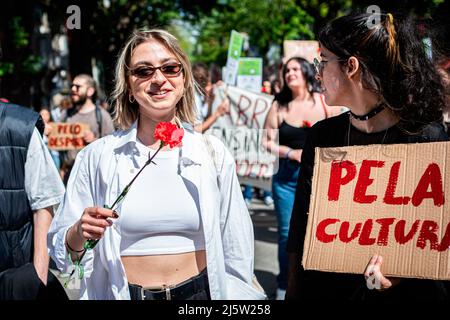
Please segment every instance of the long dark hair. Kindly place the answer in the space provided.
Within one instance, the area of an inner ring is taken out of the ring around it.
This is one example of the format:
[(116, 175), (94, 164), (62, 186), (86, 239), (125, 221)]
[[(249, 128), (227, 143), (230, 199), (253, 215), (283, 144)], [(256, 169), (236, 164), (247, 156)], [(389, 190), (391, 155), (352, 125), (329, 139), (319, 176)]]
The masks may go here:
[(373, 18), (370, 14), (364, 13), (344, 16), (330, 22), (319, 32), (318, 39), (322, 46), (344, 60), (341, 65), (345, 64), (347, 59), (352, 56), (356, 57), (360, 62), (363, 83), (364, 87), (379, 95), (382, 100), (400, 119), (398, 126), (406, 132), (418, 132), (424, 126), (432, 122), (439, 121), (442, 117), (442, 110), (444, 103), (443, 89), (440, 77), (425, 51), (425, 46), (420, 38), (416, 23), (411, 16), (404, 18), (387, 14), (380, 14), (380, 23), (369, 25)]
[(298, 62), (307, 86), (309, 94), (313, 94), (315, 92), (320, 92), (320, 83), (316, 80), (314, 67), (308, 61), (303, 58), (299, 57), (292, 57), (283, 65), (282, 69), (283, 85), (281, 91), (277, 94), (275, 96), (274, 100), (277, 101), (280, 106), (287, 106), (289, 102), (293, 99), (291, 90), (286, 83), (285, 78), (287, 66), (290, 61), (294, 60)]

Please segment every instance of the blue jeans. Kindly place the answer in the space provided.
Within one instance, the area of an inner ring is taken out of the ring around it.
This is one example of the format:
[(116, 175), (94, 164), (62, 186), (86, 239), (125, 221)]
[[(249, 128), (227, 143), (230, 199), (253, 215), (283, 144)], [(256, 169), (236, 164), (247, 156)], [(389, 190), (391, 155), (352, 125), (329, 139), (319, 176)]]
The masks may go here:
[[(244, 186), (243, 195), (244, 199), (249, 199), (250, 201), (253, 197), (254, 189), (252, 186), (248, 185), (242, 185)], [(263, 199), (268, 196), (272, 197), (272, 192), (265, 190), (263, 190), (263, 196), (262, 194)]]
[(244, 185), (243, 195), (244, 199), (252, 200), (253, 196), (253, 187), (250, 185)]
[(294, 202), (298, 176), (300, 169), (300, 164), (291, 160), (280, 159), (278, 172), (273, 176), (272, 183), (272, 189), (275, 211), (277, 216), (278, 228), (278, 257), (280, 273), (277, 277), (278, 288), (283, 289), (287, 289), (287, 280), (288, 258), (286, 250), (287, 239), (288, 237), (290, 220)]

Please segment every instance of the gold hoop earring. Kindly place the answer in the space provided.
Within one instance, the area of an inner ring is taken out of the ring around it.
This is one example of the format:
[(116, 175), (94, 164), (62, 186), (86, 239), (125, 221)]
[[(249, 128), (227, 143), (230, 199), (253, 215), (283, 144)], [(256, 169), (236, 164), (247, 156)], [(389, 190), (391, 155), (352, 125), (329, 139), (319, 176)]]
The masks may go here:
[(134, 97), (131, 95), (129, 97), (129, 101), (130, 103), (134, 103), (136, 101)]

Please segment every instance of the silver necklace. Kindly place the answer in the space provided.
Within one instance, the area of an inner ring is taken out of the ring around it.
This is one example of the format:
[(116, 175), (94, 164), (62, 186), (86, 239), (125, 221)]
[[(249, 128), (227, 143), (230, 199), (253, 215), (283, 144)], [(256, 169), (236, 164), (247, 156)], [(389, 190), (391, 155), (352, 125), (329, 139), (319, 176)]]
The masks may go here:
[[(347, 134), (347, 146), (350, 146), (350, 139), (351, 123), (351, 116), (349, 113), (349, 118)], [(389, 128), (387, 128), (384, 133), (383, 139), (382, 140), (380, 144), (384, 144)]]

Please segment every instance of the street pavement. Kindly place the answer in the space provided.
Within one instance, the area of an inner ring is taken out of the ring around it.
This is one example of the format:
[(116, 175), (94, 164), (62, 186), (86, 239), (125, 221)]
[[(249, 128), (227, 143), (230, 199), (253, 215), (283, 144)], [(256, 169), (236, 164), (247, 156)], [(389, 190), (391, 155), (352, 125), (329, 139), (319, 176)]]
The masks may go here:
[(278, 245), (277, 242), (277, 223), (273, 205), (267, 207), (260, 199), (253, 199), (249, 209), (253, 223), (255, 239), (255, 274), (262, 287), (263, 287), (269, 299), (274, 299), (277, 285), (276, 282), (276, 276), (279, 271), (277, 252)]
[[(253, 199), (253, 200), (249, 208), (254, 227), (255, 241), (255, 264), (254, 268), (256, 277), (270, 299), (275, 299), (276, 283), (276, 275), (278, 274), (277, 245), (277, 226), (276, 217), (272, 206), (266, 206), (260, 199)], [(65, 290), (70, 300), (76, 299), (78, 295), (78, 288), (73, 288)], [(62, 284), (65, 280), (60, 277), (58, 271), (54, 270), (50, 270), (56, 275), (57, 275)]]

